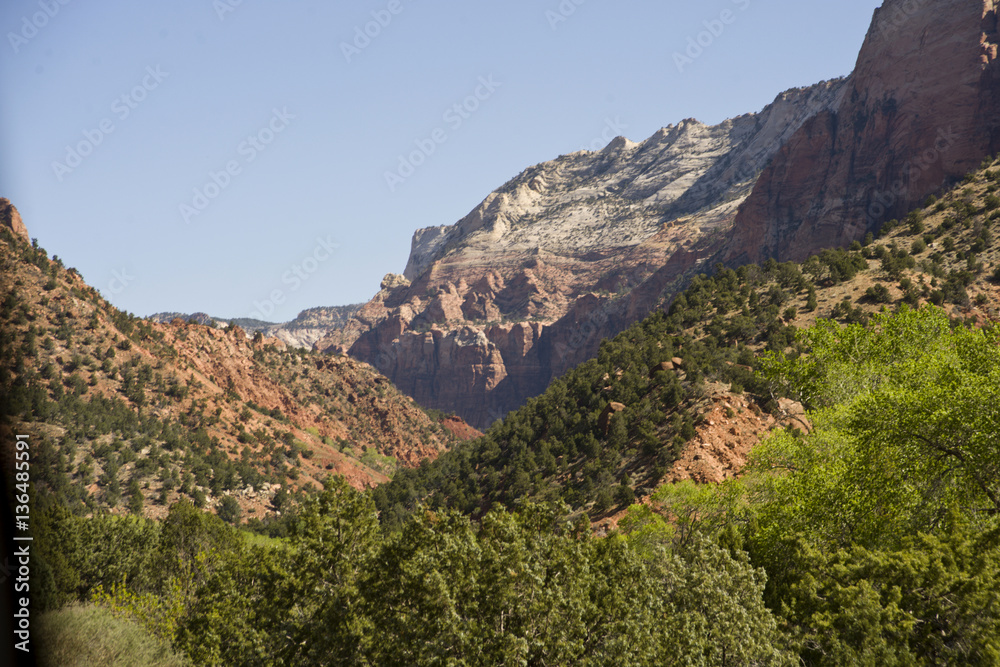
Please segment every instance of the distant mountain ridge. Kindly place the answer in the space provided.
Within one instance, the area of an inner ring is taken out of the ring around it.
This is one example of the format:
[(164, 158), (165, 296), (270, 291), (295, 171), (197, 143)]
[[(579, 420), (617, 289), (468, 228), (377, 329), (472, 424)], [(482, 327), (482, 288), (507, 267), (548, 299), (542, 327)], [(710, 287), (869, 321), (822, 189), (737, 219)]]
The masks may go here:
[(265, 336), (277, 338), (287, 345), (294, 347), (310, 348), (332, 328), (343, 326), (348, 320), (363, 304), (354, 304), (345, 306), (320, 307), (303, 310), (295, 319), (284, 323), (276, 323), (248, 318), (234, 318), (214, 317), (202, 312), (190, 314), (178, 312), (163, 312), (150, 315), (148, 319), (156, 322), (167, 323), (179, 318), (186, 322), (193, 321), (198, 324), (214, 326), (221, 328), (231, 324), (240, 327), (251, 334), (258, 331)]

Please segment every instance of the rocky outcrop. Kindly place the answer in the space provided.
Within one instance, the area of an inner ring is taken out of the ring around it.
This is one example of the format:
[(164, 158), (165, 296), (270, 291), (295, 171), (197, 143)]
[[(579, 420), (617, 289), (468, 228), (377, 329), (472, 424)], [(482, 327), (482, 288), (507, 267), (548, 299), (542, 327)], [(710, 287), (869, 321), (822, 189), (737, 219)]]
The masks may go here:
[(440, 423), (443, 428), (456, 439), (462, 441), (471, 440), (482, 436), (483, 434), (469, 425), (460, 417), (454, 415), (441, 419)]
[(997, 64), (997, 0), (887, 0), (876, 14), (838, 106), (814, 115), (791, 138), (764, 171), (738, 215), (725, 259), (734, 264), (770, 258), (801, 260), (819, 248), (843, 245), (876, 229), (883, 220), (902, 217), (927, 196), (979, 166), (983, 157), (1000, 151), (1000, 71)]
[(602, 410), (598, 420), (598, 428), (605, 434), (607, 434), (610, 428), (611, 420), (615, 414), (625, 411), (626, 407), (624, 404), (616, 402), (611, 402)]
[(780, 399), (780, 409), (774, 414), (765, 413), (745, 395), (736, 395), (715, 385), (705, 407), (699, 409), (699, 422), (694, 439), (672, 465), (664, 480), (672, 483), (684, 480), (692, 480), (699, 483), (718, 483), (738, 475), (746, 465), (752, 450), (772, 432), (779, 428), (792, 428), (808, 433), (813, 428), (801, 404), (787, 399)]
[(0, 224), (8, 228), (24, 240), (30, 242), (29, 233), (16, 207), (6, 198), (0, 198)]

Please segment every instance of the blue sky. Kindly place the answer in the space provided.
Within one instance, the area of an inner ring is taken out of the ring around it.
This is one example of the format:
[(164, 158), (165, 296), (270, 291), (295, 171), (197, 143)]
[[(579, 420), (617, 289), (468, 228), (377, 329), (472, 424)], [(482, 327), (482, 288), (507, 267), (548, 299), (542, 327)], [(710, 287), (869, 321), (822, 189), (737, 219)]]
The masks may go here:
[(878, 0), (843, 0), (837, 3), (796, 0), (511, 0), (489, 2), (402, 0), (335, 2), (239, 0), (179, 0), (159, 3), (118, 0), (7, 0), (0, 11), (4, 54), (0, 61), (0, 192), (19, 208), (31, 234), (119, 307), (141, 315), (170, 310), (286, 321), (305, 308), (365, 301), (376, 292), (383, 274), (403, 271), (414, 229), (458, 221), (492, 191), (526, 167), (582, 148), (599, 146), (616, 133), (641, 141), (663, 126), (691, 117), (710, 123), (762, 108), (781, 91), (850, 73)]

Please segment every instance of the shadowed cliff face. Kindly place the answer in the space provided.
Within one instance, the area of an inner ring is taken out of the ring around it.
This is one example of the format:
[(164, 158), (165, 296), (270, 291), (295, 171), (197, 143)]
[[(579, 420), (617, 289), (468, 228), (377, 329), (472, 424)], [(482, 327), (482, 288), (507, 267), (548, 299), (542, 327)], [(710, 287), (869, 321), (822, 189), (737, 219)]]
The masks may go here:
[(734, 232), (725, 257), (727, 263), (738, 264), (774, 257), (780, 260), (801, 260), (819, 248), (843, 245), (876, 229), (883, 220), (903, 217), (927, 196), (979, 166), (982, 158), (1000, 150), (1000, 76), (997, 65), (997, 17), (995, 0), (888, 0), (876, 13), (840, 104), (835, 109), (817, 114), (798, 130), (765, 169), (737, 215)]

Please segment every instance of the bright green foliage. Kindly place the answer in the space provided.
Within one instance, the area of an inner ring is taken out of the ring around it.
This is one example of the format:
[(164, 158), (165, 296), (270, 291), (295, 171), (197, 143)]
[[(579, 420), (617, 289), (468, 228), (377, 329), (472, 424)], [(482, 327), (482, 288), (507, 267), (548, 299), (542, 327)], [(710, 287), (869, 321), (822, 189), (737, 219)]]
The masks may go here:
[[(953, 327), (944, 313), (930, 306), (916, 311), (904, 307), (897, 315), (877, 315), (869, 329), (854, 325), (843, 327), (823, 320), (804, 334), (812, 353), (793, 360), (774, 354), (762, 363), (768, 376), (813, 406), (838, 405), (815, 414), (816, 431), (804, 441), (787, 434), (772, 438), (757, 451), (752, 467), (762, 533), (788, 531), (799, 525), (829, 543), (896, 544), (902, 536), (939, 525), (950, 506), (961, 507), (975, 517), (1000, 511), (1000, 332)], [(789, 470), (789, 475), (774, 477), (774, 470)]]
[(160, 595), (147, 592), (137, 592), (123, 585), (113, 584), (106, 590), (100, 583), (91, 594), (91, 602), (100, 607), (108, 610), (117, 617), (139, 624), (150, 634), (166, 642), (174, 642), (177, 638), (178, 625), (184, 610), (184, 594), (177, 582), (173, 581)]
[(281, 565), (287, 555), (284, 549), (243, 544), (220, 554), (217, 567), (208, 574), (193, 596), (179, 627), (176, 644), (197, 664), (252, 665), (270, 665), (279, 663), (276, 658), (283, 639), (281, 633), (286, 626), (288, 609), (281, 606), (280, 601), (274, 594), (287, 572)]
[(837, 548), (859, 540), (881, 540), (890, 522), (908, 519), (906, 515), (885, 511), (885, 494), (896, 490), (886, 486), (880, 469), (857, 478), (860, 467), (859, 457), (850, 440), (837, 427), (838, 412), (829, 409), (812, 415), (815, 430), (808, 438), (796, 437), (786, 432), (779, 432), (760, 445), (753, 453), (751, 463), (742, 480), (724, 485), (733, 497), (744, 496), (734, 507), (734, 512), (747, 515), (754, 528), (751, 543), (757, 561), (780, 567), (787, 554), (789, 535), (804, 533), (825, 546)]
[(654, 511), (648, 504), (637, 504), (630, 507), (618, 521), (618, 527), (620, 534), (624, 536), (630, 547), (651, 558), (659, 557), (660, 550), (672, 544), (677, 531), (673, 523), (666, 520), (663, 515)]
[[(934, 503), (956, 502), (970, 510), (1000, 513), (1000, 342), (1000, 330), (986, 331), (959, 327), (941, 339), (928, 341), (923, 353), (899, 360), (888, 369), (883, 383), (856, 401), (850, 411), (849, 430), (856, 435), (866, 465), (892, 469), (894, 484), (909, 484), (911, 479), (923, 484), (927, 501)], [(927, 310), (914, 315), (943, 325), (945, 316), (938, 311)]]
[(765, 598), (784, 618), (783, 625), (805, 665), (996, 664), (1000, 661), (1000, 600), (996, 594), (1000, 573), (1000, 533), (996, 521), (1000, 481), (1000, 337), (997, 330), (977, 330), (954, 325), (942, 311), (931, 307), (914, 311), (904, 307), (899, 313), (875, 315), (869, 328), (822, 321), (801, 336), (810, 353), (794, 358), (771, 354), (761, 364), (776, 396), (791, 394), (811, 405), (812, 433), (779, 432), (757, 447), (742, 477), (714, 488), (672, 484), (653, 495), (677, 530), (669, 537), (639, 510), (629, 527), (645, 545), (649, 534), (678, 543), (704, 535), (734, 535), (734, 544), (745, 544), (754, 564), (764, 566), (771, 578)]
[(834, 321), (821, 319), (809, 329), (797, 333), (809, 351), (807, 355), (793, 358), (780, 353), (766, 353), (761, 361), (761, 368), (777, 394), (793, 396), (804, 402), (807, 407), (814, 408), (839, 404), (871, 391), (885, 382), (887, 371), (903, 361), (921, 359), (937, 352), (944, 353), (950, 346), (950, 322), (943, 312), (927, 308), (915, 312), (904, 306), (897, 315), (877, 314), (868, 328), (856, 324), (841, 326)]
[(282, 656), (290, 665), (324, 665), (332, 661), (349, 663), (362, 655), (371, 639), (370, 626), (364, 614), (359, 579), (372, 567), (381, 541), (377, 513), (370, 497), (353, 490), (343, 478), (330, 478), (325, 484), (323, 492), (304, 507), (299, 520), (293, 525), (290, 537), (292, 550), (287, 575), (276, 586), (277, 609), (283, 620), (281, 634), (291, 640), (282, 650)]

